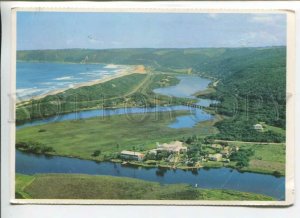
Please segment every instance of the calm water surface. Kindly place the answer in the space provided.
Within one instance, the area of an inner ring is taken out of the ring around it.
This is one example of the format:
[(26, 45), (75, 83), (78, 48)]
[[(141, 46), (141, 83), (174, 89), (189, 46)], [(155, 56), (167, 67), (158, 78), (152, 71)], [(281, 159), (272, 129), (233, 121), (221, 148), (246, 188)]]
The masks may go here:
[[(150, 112), (155, 113), (166, 112), (170, 112), (170, 123), (169, 128), (191, 128), (201, 121), (213, 120), (214, 116), (207, 113), (200, 109), (181, 105), (176, 106), (168, 106), (164, 107), (160, 106), (151, 108), (130, 108), (108, 109), (100, 109), (84, 111), (73, 113), (64, 114), (53, 117), (43, 119), (30, 122), (17, 126), (17, 130), (26, 127), (39, 125), (56, 122), (60, 122), (68, 120), (77, 120), (89, 118), (96, 117), (100, 118), (108, 116), (130, 114), (143, 114), (148, 115), (146, 114)], [(189, 115), (181, 116), (176, 117), (176, 111), (188, 111)]]
[[(241, 173), (237, 171), (226, 168), (211, 169), (207, 170), (202, 169), (194, 171), (174, 170), (163, 170), (155, 168), (148, 169), (142, 168), (127, 167), (120, 164), (107, 162), (97, 163), (93, 161), (62, 157), (48, 157), (41, 155), (30, 154), (16, 151), (16, 172), (25, 174), (48, 173), (78, 173), (94, 175), (107, 175), (134, 178), (157, 182), (164, 184), (186, 183), (194, 186), (196, 184), (202, 188), (231, 189), (240, 191), (258, 193), (268, 195), (276, 198), (280, 200), (284, 199), (285, 181), (285, 177), (277, 178), (273, 176), (253, 173)], [(72, 65), (56, 64), (18, 63), (17, 68), (22, 70), (17, 71), (18, 82), (17, 87), (19, 91), (29, 94), (34, 95), (45, 92), (47, 87), (57, 83), (57, 88), (72, 85), (76, 81), (81, 82), (95, 79), (107, 74), (115, 73), (120, 69), (107, 68), (103, 65)], [(18, 129), (26, 127), (61, 121), (126, 114), (156, 112), (189, 111), (189, 115), (179, 116), (170, 121), (169, 128), (191, 128), (201, 121), (213, 119), (213, 116), (205, 112), (201, 109), (178, 105), (178, 106), (148, 108), (112, 109), (83, 111), (76, 113), (71, 113), (28, 123), (17, 127)], [(179, 76), (180, 82), (175, 86), (156, 89), (154, 90), (157, 94), (194, 99), (193, 93), (206, 89), (210, 81), (196, 76)], [(207, 99), (198, 99), (197, 105), (206, 107), (213, 103), (218, 102)], [(50, 76), (49, 72), (53, 72)]]
[[(193, 96), (196, 92), (205, 90), (208, 86), (211, 81), (207, 79), (196, 76), (180, 76), (176, 77), (181, 80), (177, 85), (168, 87), (159, 88), (153, 90), (155, 93), (172, 97), (178, 97), (192, 99), (196, 99), (198, 100), (196, 104), (200, 106), (207, 107), (212, 103), (216, 103), (218, 102), (213, 100), (207, 99), (200, 99)], [(194, 115), (186, 115), (177, 117), (175, 122), (170, 124), (169, 127), (174, 128), (191, 128), (195, 126), (198, 122), (205, 121), (202, 116), (206, 116), (206, 113), (200, 109), (194, 109)], [(213, 117), (210, 114), (209, 116)]]
[(47, 157), (43, 155), (28, 154), (23, 152), (17, 151), (16, 154), (16, 172), (19, 173), (31, 175), (41, 173), (70, 173), (96, 175), (107, 175), (134, 178), (166, 184), (186, 183), (195, 186), (195, 184), (202, 188), (225, 189), (231, 189), (246, 192), (250, 192), (268, 195), (280, 200), (284, 200), (285, 181), (284, 177), (277, 178), (270, 175), (251, 173), (241, 173), (237, 171), (226, 168), (209, 169), (209, 170), (200, 169), (195, 171), (173, 170), (162, 170), (155, 168), (150, 168), (152, 169), (137, 167), (139, 168), (125, 166), (118, 163), (105, 162), (97, 163), (93, 161), (76, 159), (77, 158), (57, 157)]
[[(73, 120), (90, 118), (95, 117), (101, 117), (117, 115), (128, 114), (145, 114), (149, 112), (171, 112), (184, 110), (189, 112), (189, 115), (174, 117), (175, 120), (170, 120), (169, 128), (190, 128), (194, 127), (197, 123), (213, 119), (213, 116), (209, 114), (198, 108), (189, 107), (187, 106), (179, 105), (177, 106), (167, 106), (165, 107), (159, 106), (151, 108), (130, 108), (108, 109), (98, 109), (78, 112), (59, 115), (54, 117), (44, 119), (26, 123), (26, 124), (17, 126), (18, 129), (30, 126), (40, 125), (55, 122), (59, 122), (69, 120)], [(194, 99), (193, 94), (198, 91), (204, 90), (211, 81), (197, 76), (179, 76), (180, 82), (174, 86), (156, 89), (154, 91), (155, 93), (177, 97), (182, 97)], [(197, 105), (204, 106), (209, 106), (209, 104), (216, 102), (208, 99), (198, 99)]]

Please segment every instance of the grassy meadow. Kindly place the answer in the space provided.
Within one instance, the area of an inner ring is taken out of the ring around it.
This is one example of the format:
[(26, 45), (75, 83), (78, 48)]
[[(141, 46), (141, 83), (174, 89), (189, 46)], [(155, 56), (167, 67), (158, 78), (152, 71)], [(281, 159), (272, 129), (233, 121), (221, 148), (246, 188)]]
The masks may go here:
[(16, 177), (16, 198), (52, 199), (112, 199), (123, 200), (128, 199), (135, 200), (239, 200), (237, 201), (246, 200), (269, 201), (274, 199), (270, 197), (258, 194), (249, 193), (229, 190), (205, 189), (195, 188), (189, 185), (184, 184), (166, 185), (161, 185), (158, 183), (135, 179), (107, 176), (97, 176), (70, 174), (39, 174), (32, 176), (17, 174)]
[[(56, 115), (58, 106), (62, 114), (76, 111), (107, 108), (138, 107), (161, 105), (185, 105), (188, 101), (197, 101), (197, 99), (171, 98), (153, 93), (153, 89), (178, 84), (178, 74), (190, 74), (210, 78), (212, 82), (206, 90), (196, 92), (194, 96), (219, 101), (216, 105), (203, 109), (215, 116), (214, 120), (201, 122), (192, 128), (173, 129), (167, 126), (179, 116), (188, 115), (187, 111), (118, 115), (52, 123), (18, 129), (16, 133), (17, 148), (23, 150), (18, 144), (25, 143), (39, 145), (51, 155), (67, 156), (98, 161), (111, 160), (121, 161), (117, 155), (123, 150), (144, 152), (157, 147), (156, 142), (162, 143), (196, 137), (197, 141), (189, 143), (184, 141), (190, 155), (180, 154), (184, 164), (194, 159), (193, 163), (201, 162), (201, 167), (232, 167), (242, 171), (271, 174), (278, 176), (285, 175), (286, 144), (285, 146), (286, 104), (285, 94), (286, 88), (286, 47), (271, 47), (264, 49), (255, 48), (177, 49), (156, 49), (70, 50), (20, 51), (17, 55), (19, 61), (30, 61), (43, 62), (45, 56), (49, 62), (76, 63), (84, 57), (90, 56), (89, 63), (102, 63), (132, 65), (143, 65), (146, 72), (140, 74), (136, 73), (95, 85), (66, 90), (65, 92), (18, 104), (16, 112), (16, 123), (20, 124)], [(167, 185), (128, 178), (66, 174), (40, 174), (32, 176), (16, 174), (16, 198), (55, 199), (134, 199), (177, 200), (275, 200), (270, 197), (261, 195), (228, 190), (197, 189), (185, 184)], [(222, 152), (211, 148), (212, 144), (225, 141), (229, 147), (239, 147), (239, 152), (251, 151), (251, 155), (246, 157), (247, 165), (238, 166), (238, 159), (217, 161), (207, 160), (207, 155)], [(263, 123), (264, 131), (257, 131), (252, 126), (258, 123)], [(200, 161), (199, 156), (206, 157), (204, 161)], [(139, 164), (149, 166), (143, 162)]]
[[(118, 115), (102, 118), (98, 117), (87, 119), (52, 123), (20, 129), (16, 132), (17, 143), (24, 142), (29, 142), (40, 143), (46, 146), (50, 146), (56, 151), (51, 154), (58, 155), (76, 157), (86, 159), (100, 160), (114, 158), (114, 155), (123, 150), (127, 150), (145, 151), (156, 147), (156, 142), (167, 142), (194, 134), (205, 136), (215, 133), (217, 130), (212, 126), (217, 120), (202, 122), (193, 128), (184, 128), (174, 129), (167, 127), (170, 123), (175, 121), (175, 117), (190, 113), (186, 111), (174, 111), (172, 115), (168, 112), (140, 114)], [(97, 157), (92, 157), (93, 151), (100, 150), (102, 154)]]

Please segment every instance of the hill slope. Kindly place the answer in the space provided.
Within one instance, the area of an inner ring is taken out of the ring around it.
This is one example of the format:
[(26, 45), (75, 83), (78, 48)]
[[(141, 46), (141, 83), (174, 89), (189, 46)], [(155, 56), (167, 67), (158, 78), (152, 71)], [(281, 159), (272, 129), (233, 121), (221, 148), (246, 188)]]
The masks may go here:
[(229, 116), (231, 118), (216, 124), (220, 131), (218, 138), (230, 140), (263, 141), (271, 141), (280, 142), (285, 140), (285, 136), (281, 134), (275, 134), (271, 131), (259, 133), (253, 129), (253, 125), (257, 123), (265, 123), (271, 126), (279, 127), (285, 130), (286, 99), (285, 95), (286, 87), (286, 47), (268, 47), (266, 48), (210, 48), (188, 49), (117, 49), (103, 50), (81, 49), (53, 50), (29, 51), (17, 51), (17, 57), (18, 61), (27, 61), (77, 63), (87, 63), (138, 64), (142, 64), (156, 72), (165, 72), (172, 73), (189, 72), (212, 78), (214, 81), (218, 81), (218, 85), (213, 88), (217, 91), (200, 97), (209, 98), (213, 98), (219, 100), (220, 104), (214, 106), (218, 113)]

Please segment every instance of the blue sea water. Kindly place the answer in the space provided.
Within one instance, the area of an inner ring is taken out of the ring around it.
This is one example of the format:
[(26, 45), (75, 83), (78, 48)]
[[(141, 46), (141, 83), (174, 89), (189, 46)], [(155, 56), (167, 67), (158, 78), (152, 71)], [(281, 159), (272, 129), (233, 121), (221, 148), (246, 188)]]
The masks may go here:
[[(241, 173), (237, 171), (226, 168), (212, 169), (208, 170), (202, 169), (193, 172), (181, 170), (163, 170), (155, 168), (150, 169), (144, 168), (131, 168), (118, 164), (106, 162), (102, 163), (98, 163), (91, 161), (72, 158), (60, 157), (49, 157), (41, 155), (28, 154), (18, 151), (16, 153), (16, 172), (25, 174), (48, 173), (79, 173), (95, 175), (105, 175), (129, 177), (158, 182), (162, 184), (187, 183), (194, 186), (196, 184), (203, 188), (229, 189), (270, 195), (281, 201), (285, 198), (285, 177), (277, 178), (273, 176), (254, 173)], [(106, 76), (113, 75), (127, 66), (116, 66), (97, 64), (69, 64), (47, 63), (31, 63), (19, 62), (17, 65), (17, 96), (22, 99), (47, 93), (47, 92), (59, 89), (70, 88), (77, 84), (89, 81), (100, 79)], [(40, 120), (36, 120), (17, 127), (19, 129), (28, 126), (40, 125), (53, 122), (58, 122), (66, 120), (86, 119), (92, 117), (112, 116), (112, 115), (156, 112), (177, 111), (185, 110), (190, 112), (190, 114), (181, 116), (174, 116), (175, 120), (170, 120), (169, 128), (191, 128), (200, 122), (213, 119), (213, 115), (207, 113), (201, 109), (180, 105), (164, 107), (161, 106), (147, 109), (141, 108), (131, 108), (128, 110), (123, 108), (115, 109), (100, 109), (66, 114), (56, 117), (52, 117)], [(195, 92), (203, 90), (207, 87), (210, 81), (201, 77), (193, 76), (179, 76), (180, 82), (176, 86), (166, 87), (154, 90), (156, 93), (170, 96), (196, 99), (193, 95)], [(197, 105), (206, 107), (213, 103), (218, 102), (207, 99), (198, 99)]]
[[(17, 85), (18, 97), (22, 100), (34, 96), (47, 93), (47, 92), (64, 88), (71, 88), (76, 84), (98, 79), (118, 73), (121, 70), (123, 70), (128, 66), (95, 64), (71, 64), (49, 63), (37, 63), (19, 62), (17, 65)], [(124, 108), (114, 109), (98, 109), (76, 112), (65, 114), (58, 114), (58, 116), (48, 117), (47, 118), (26, 123), (17, 127), (18, 129), (26, 127), (61, 121), (83, 119), (94, 117), (112, 116), (113, 115), (143, 113), (173, 111), (185, 110), (191, 112), (187, 115), (179, 116), (175, 117), (175, 120), (170, 120), (169, 128), (191, 128), (203, 121), (212, 120), (213, 116), (198, 108), (180, 105), (174, 106), (147, 108), (146, 112), (144, 108), (132, 108), (128, 109)], [(158, 94), (195, 99), (194, 93), (205, 89), (211, 81), (197, 76), (177, 76), (180, 81), (177, 85), (155, 89), (154, 92)], [(205, 99), (198, 99), (198, 105), (204, 106), (208, 106), (213, 100)]]
[(117, 74), (121, 70), (128, 68), (128, 66), (115, 65), (95, 64), (74, 64), (52, 63), (21, 62), (17, 62), (17, 67), (16, 71), (17, 77), (16, 83), (17, 93), (17, 99), (21, 100), (25, 100), (32, 97), (45, 94), (52, 91), (60, 89), (72, 88), (77, 84), (83, 83), (100, 79)]

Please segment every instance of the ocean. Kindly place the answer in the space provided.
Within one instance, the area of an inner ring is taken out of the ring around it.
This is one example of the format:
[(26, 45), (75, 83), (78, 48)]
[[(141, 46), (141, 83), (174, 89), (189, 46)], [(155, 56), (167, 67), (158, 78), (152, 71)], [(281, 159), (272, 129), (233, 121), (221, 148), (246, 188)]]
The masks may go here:
[(112, 76), (117, 74), (124, 69), (128, 68), (128, 66), (116, 65), (94, 64), (75, 64), (53, 63), (20, 62), (17, 62), (16, 77), (16, 90), (17, 88), (16, 96), (18, 100), (25, 100), (41, 95), (46, 94), (50, 92), (55, 90), (62, 89), (71, 88), (78, 84), (82, 83), (101, 79)]

